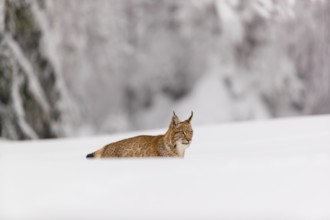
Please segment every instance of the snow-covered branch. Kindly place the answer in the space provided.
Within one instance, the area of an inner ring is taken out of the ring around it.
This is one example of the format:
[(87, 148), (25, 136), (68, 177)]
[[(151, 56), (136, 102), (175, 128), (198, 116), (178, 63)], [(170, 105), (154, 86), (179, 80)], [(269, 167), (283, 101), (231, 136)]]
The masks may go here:
[(15, 114), (18, 119), (18, 124), (24, 134), (31, 139), (36, 139), (39, 137), (38, 136), (28, 123), (25, 118), (25, 114), (20, 94), (19, 95), (19, 90), (23, 82), (23, 78), (18, 73), (15, 65), (13, 65), (12, 73), (13, 77), (12, 85), (11, 89), (12, 89), (11, 93), (12, 95), (13, 109), (14, 107)]
[(29, 89), (36, 99), (46, 114), (47, 115), (49, 115), (50, 111), (50, 106), (48, 102), (41, 86), (35, 73), (34, 72), (33, 67), (29, 60), (28, 59), (24, 54), (17, 42), (8, 34), (6, 34), (5, 37), (5, 41), (8, 45), (20, 66), (23, 70), (27, 77)]

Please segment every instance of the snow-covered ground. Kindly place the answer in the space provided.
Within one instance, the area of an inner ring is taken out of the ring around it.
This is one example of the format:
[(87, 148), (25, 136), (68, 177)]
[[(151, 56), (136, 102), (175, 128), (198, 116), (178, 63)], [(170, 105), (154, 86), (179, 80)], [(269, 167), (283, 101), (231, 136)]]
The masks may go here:
[[(132, 133), (86, 138), (15, 142), (0, 141), (0, 219), (5, 220), (92, 219), (302, 219), (330, 219), (330, 116), (314, 117), (239, 123), (198, 127), (194, 128), (194, 138), (191, 146), (187, 151), (184, 159), (123, 159), (85, 160), (85, 155), (109, 142), (137, 134)], [(156, 134), (165, 130), (143, 131), (138, 134)]]

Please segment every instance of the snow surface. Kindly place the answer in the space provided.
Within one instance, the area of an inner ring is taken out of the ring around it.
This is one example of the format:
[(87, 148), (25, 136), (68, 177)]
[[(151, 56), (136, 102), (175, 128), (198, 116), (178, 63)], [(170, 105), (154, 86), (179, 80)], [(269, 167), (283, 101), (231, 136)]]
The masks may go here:
[[(66, 139), (14, 142), (0, 141), (0, 220), (22, 219), (26, 220), (97, 219), (330, 219), (330, 116), (312, 117), (194, 127), (194, 136), (191, 147), (186, 151), (185, 159), (122, 159), (88, 160), (84, 156), (109, 142), (137, 134), (133, 133), (75, 139)], [(157, 134), (165, 130), (143, 131), (138, 134)]]

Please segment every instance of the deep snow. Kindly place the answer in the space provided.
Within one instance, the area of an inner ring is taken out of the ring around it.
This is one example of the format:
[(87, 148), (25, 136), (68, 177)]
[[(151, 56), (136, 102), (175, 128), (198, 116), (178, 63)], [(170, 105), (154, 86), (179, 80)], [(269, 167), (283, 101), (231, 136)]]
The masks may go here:
[(87, 138), (13, 142), (0, 140), (0, 220), (20, 219), (24, 220), (99, 219), (330, 219), (330, 116), (313, 117), (239, 123), (194, 127), (194, 138), (191, 146), (186, 152), (185, 159), (122, 159), (90, 160), (85, 159), (85, 155), (112, 141), (138, 134), (160, 134), (166, 129)]

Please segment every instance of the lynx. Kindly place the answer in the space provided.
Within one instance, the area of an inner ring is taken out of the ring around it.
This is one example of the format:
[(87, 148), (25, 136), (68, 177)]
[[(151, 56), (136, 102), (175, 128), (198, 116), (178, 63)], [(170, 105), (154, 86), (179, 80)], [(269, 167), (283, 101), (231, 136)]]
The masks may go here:
[(121, 157), (184, 157), (185, 151), (189, 146), (191, 144), (193, 133), (191, 122), (193, 116), (193, 112), (191, 112), (191, 116), (185, 121), (180, 121), (180, 120), (174, 111), (169, 127), (167, 131), (164, 135), (152, 136), (138, 136), (122, 140), (109, 144), (98, 150), (86, 156), (88, 158), (98, 158)]

